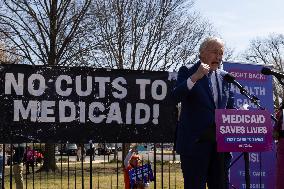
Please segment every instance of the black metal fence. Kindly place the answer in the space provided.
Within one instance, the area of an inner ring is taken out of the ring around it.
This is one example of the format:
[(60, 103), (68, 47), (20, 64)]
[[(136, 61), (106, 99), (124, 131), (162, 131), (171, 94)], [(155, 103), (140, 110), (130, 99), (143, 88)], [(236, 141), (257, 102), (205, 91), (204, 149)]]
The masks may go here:
[[(82, 188), (103, 188), (107, 189), (124, 188), (123, 162), (122, 155), (122, 144), (88, 144), (84, 145), (68, 144), (53, 144), (54, 153), (51, 157), (55, 159), (56, 171), (41, 171), (44, 163), (43, 157), (46, 156), (45, 151), (45, 144), (33, 143), (22, 144), (26, 152), (29, 148), (34, 149), (32, 163), (28, 161), (26, 154), (23, 159), (23, 163), (19, 164), (12, 157), (16, 154), (12, 144), (1, 144), (0, 162), (2, 162), (1, 188), (16, 188), (15, 182), (19, 182), (16, 172), (20, 173), (23, 177), (23, 184), (24, 188), (42, 189), (65, 188), (71, 189)], [(179, 188), (183, 188), (183, 180), (180, 165), (179, 156), (174, 153), (172, 144), (136, 144), (142, 164), (150, 163), (153, 173), (155, 179), (150, 184), (150, 188), (170, 188), (174, 189)]]

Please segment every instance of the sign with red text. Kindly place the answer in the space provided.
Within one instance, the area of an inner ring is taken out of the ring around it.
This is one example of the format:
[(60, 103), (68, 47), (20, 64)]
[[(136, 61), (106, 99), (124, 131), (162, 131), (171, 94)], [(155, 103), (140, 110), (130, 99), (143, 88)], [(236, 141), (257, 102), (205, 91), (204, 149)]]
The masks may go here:
[(215, 114), (216, 126), (217, 146), (218, 152), (259, 152), (272, 150), (272, 130), (270, 114), (264, 110), (237, 110), (221, 109), (217, 109)]

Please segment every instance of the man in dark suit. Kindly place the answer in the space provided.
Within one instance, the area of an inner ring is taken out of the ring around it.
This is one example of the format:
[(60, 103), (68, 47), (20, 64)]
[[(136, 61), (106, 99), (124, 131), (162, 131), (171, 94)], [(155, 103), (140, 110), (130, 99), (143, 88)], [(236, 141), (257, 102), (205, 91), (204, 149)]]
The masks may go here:
[(223, 80), (222, 72), (219, 68), (221, 63), (224, 51), (224, 44), (220, 38), (211, 37), (206, 39), (200, 46), (199, 50), (199, 54), (200, 61), (190, 67), (182, 66), (179, 71), (176, 85), (173, 92), (173, 95), (177, 102), (181, 102), (181, 111), (177, 128), (176, 151), (180, 154), (181, 164), (184, 180), (184, 189), (206, 189), (206, 182), (209, 189), (223, 189), (228, 188), (228, 175), (227, 168), (230, 162), (230, 153), (217, 153), (215, 134), (215, 109), (233, 108), (234, 102), (233, 96), (230, 90), (230, 84)]

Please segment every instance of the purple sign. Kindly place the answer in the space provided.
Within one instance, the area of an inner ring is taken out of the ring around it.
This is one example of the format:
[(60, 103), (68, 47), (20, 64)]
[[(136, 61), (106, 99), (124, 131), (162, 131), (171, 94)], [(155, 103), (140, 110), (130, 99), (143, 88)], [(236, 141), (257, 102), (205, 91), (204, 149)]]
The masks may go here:
[(262, 110), (235, 110), (217, 109), (215, 115), (216, 125), (217, 147), (218, 152), (260, 152), (272, 150), (272, 131), (271, 120), (269, 112)]
[[(233, 75), (240, 84), (244, 86), (249, 93), (254, 95), (259, 98), (260, 105), (265, 108), (271, 113), (275, 112), (274, 111), (273, 104), (273, 97), (272, 76), (266, 76), (261, 73), (262, 65), (254, 65), (250, 64), (238, 63), (225, 62), (223, 66), (226, 71)], [(275, 189), (275, 164), (276, 160), (275, 153), (275, 149), (274, 150), (265, 152), (249, 152), (250, 182), (250, 189)], [(234, 162), (230, 169), (230, 184), (239, 189), (246, 189), (245, 178), (244, 162), (243, 158), (237, 159), (243, 152), (232, 152), (233, 157), (232, 162)], [(246, 97), (242, 95), (237, 87), (233, 86), (231, 91), (235, 94), (235, 106), (239, 109), (245, 105), (249, 105), (248, 109), (251, 111), (254, 110), (258, 110), (258, 107), (254, 104), (249, 101)], [(273, 144), (273, 149), (275, 146)]]

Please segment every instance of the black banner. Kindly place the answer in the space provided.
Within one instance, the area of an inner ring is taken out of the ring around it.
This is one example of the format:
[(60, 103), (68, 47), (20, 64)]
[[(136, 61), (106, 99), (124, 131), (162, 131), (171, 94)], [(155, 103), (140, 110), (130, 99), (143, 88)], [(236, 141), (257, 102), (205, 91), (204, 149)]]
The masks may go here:
[(60, 67), (40, 66), (18, 65), (0, 65), (0, 98), (1, 102), (0, 131), (0, 142), (26, 142), (30, 141), (41, 142), (87, 142), (90, 140), (97, 142), (173, 142), (177, 116), (177, 110), (175, 104), (171, 98), (171, 93), (175, 77), (167, 72), (159, 72), (124, 70), (119, 70), (97, 69), (82, 67)]

